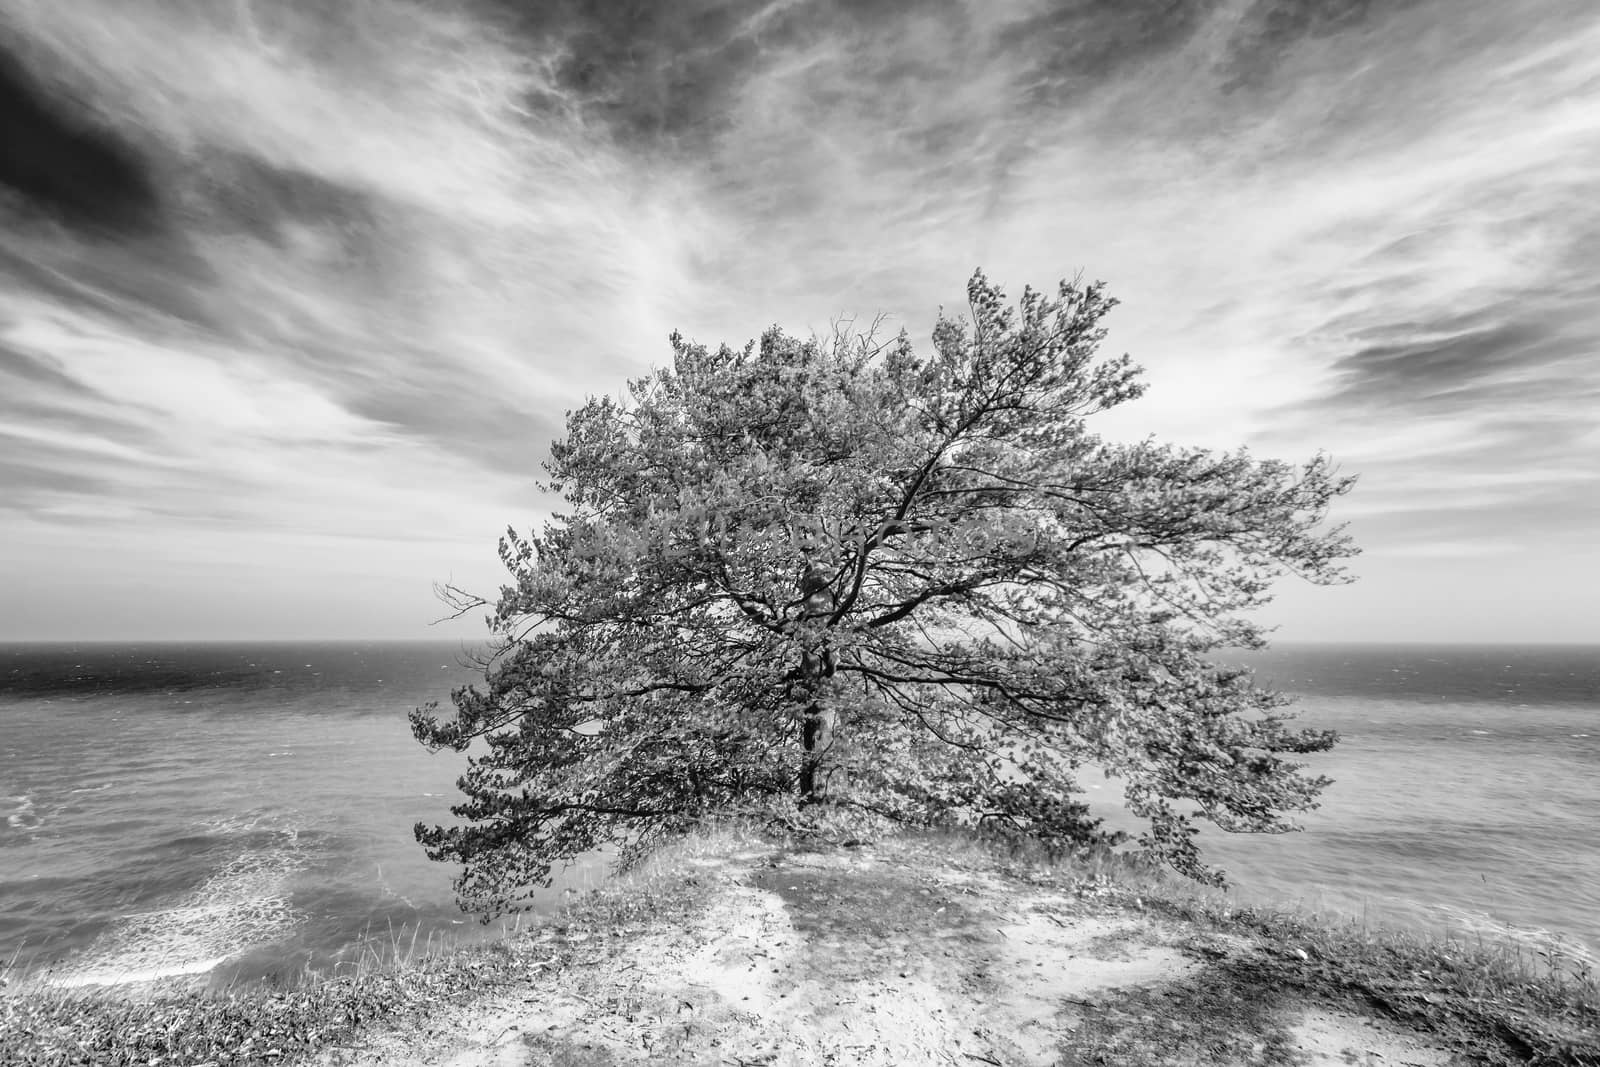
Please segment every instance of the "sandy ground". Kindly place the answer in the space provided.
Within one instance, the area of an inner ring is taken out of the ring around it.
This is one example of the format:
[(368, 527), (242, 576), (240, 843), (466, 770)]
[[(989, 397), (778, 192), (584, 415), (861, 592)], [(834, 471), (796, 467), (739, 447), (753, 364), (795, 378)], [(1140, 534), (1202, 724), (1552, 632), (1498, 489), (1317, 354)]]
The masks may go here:
[[(1102, 914), (1079, 898), (1043, 891), (990, 872), (927, 863), (870, 849), (776, 855), (756, 853), (698, 860), (709, 904), (688, 922), (654, 924), (604, 937), (547, 931), (536, 941), (528, 978), (521, 986), (402, 1030), (370, 1033), (359, 1047), (327, 1050), (318, 1062), (326, 1066), (413, 1065), (420, 1067), (591, 1067), (644, 1063), (782, 1067), (786, 1065), (1041, 1065), (1123, 1061), (1090, 1057), (1082, 1036), (1108, 1024), (1101, 1005), (1136, 992), (1180, 1015), (1202, 1011), (1182, 999), (1205, 986), (1206, 966), (1253, 948), (1245, 942), (1171, 928), (1140, 914)], [(1218, 1044), (1214, 1054), (1176, 1053), (1167, 1062), (1416, 1065), (1452, 1063), (1449, 1053), (1391, 1023), (1314, 1005), (1275, 1005), (1269, 1034)], [(552, 962), (541, 967), (539, 945), (548, 945)]]

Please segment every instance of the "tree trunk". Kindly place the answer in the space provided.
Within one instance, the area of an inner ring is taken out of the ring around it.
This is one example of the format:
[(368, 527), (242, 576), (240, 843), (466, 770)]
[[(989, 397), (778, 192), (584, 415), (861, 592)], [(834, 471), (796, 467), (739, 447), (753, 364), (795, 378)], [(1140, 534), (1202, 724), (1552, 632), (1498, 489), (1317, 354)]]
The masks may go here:
[[(804, 806), (822, 802), (826, 797), (827, 781), (824, 760), (833, 742), (837, 715), (827, 698), (827, 681), (836, 672), (833, 651), (828, 647), (827, 630), (823, 627), (817, 646), (803, 652), (800, 668), (801, 680), (810, 698), (803, 715), (802, 726), (803, 754), (799, 782), (800, 804)], [(836, 601), (831, 586), (819, 571), (810, 568), (802, 578), (800, 587), (804, 602), (804, 617), (809, 622), (825, 618), (835, 609)]]
[[(821, 693), (806, 707), (802, 727), (803, 756), (799, 784), (801, 806), (822, 802), (826, 798), (827, 778), (824, 767), (824, 760), (833, 742), (836, 719), (836, 711)], [(818, 678), (818, 691), (825, 683), (826, 674)]]

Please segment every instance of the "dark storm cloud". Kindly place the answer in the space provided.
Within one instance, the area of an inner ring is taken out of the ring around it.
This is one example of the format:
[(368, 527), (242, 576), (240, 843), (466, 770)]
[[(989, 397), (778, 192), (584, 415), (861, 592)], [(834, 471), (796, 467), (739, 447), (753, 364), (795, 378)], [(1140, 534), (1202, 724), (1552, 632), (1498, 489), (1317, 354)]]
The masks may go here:
[(95, 117), (83, 103), (37, 79), (0, 38), (0, 184), (20, 196), (30, 209), (79, 230), (125, 234), (147, 233), (159, 227), (161, 202), (155, 183), (137, 149)]

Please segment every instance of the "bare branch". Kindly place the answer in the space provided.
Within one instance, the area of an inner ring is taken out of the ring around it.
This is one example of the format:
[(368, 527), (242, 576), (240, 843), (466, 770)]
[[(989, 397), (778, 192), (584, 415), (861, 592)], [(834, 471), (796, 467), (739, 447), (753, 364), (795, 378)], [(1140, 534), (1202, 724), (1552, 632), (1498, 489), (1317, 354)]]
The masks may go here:
[(483, 608), (490, 608), (490, 602), (481, 596), (464, 591), (452, 583), (442, 583), (434, 582), (433, 587), (435, 598), (445, 604), (450, 610), (448, 614), (432, 621), (429, 625), (436, 625), (459, 618), (468, 613)]

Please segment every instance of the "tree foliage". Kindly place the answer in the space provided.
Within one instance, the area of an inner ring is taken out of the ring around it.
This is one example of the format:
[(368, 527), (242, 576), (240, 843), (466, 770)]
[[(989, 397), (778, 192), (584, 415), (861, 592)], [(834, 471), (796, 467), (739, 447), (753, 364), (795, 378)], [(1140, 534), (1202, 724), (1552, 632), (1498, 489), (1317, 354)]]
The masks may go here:
[(509, 574), (489, 621), (500, 638), (482, 683), (453, 693), (454, 717), (419, 708), (412, 729), (429, 746), (471, 750), (456, 827), (416, 827), (430, 857), (463, 865), (456, 885), (463, 907), (490, 915), (519, 905), (557, 862), (614, 841), (634, 841), (712, 811), (741, 805), (831, 802), (914, 825), (991, 824), (1064, 843), (1112, 839), (1080, 798), (1079, 773), (1096, 767), (1120, 781), (1148, 852), (1196, 879), (1221, 881), (1195, 847), (1196, 818), (1235, 832), (1293, 829), (1285, 813), (1311, 808), (1325, 784), (1285, 756), (1330, 748), (1333, 734), (1290, 729), (1283, 698), (1211, 658), (1219, 648), (1260, 648), (1264, 632), (1249, 616), (1285, 572), (1320, 583), (1341, 580), (1349, 539), (1324, 523), (1331, 500), (1351, 487), (1321, 455), (1299, 465), (1155, 443), (1112, 443), (1089, 431), (1089, 419), (1142, 393), (1140, 370), (1128, 359), (1097, 356), (1112, 301), (1100, 285), (1062, 284), (1054, 295), (1028, 289), (1014, 306), (979, 272), (968, 285), (969, 316), (939, 318), (926, 356), (901, 336), (880, 344), (870, 333), (800, 341), (774, 328), (743, 349), (711, 349), (672, 335), (673, 363), (629, 384), (628, 399), (595, 398), (573, 413), (544, 467), (567, 508), (527, 538), (508, 531), (500, 552)]

